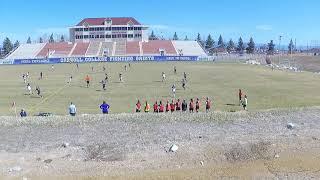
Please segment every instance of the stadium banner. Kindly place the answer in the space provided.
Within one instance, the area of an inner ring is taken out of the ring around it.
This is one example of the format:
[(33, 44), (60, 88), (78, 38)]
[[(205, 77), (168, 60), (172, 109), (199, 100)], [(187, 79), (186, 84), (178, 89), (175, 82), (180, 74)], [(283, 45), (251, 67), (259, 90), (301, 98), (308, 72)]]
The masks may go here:
[(12, 59), (3, 59), (1, 60), (0, 61), (0, 65), (5, 65), (14, 64), (14, 60)]
[(112, 56), (110, 57), (73, 57), (57, 58), (37, 59), (20, 59), (10, 60), (13, 62), (10, 64), (47, 64), (66, 63), (79, 63), (100, 62), (118, 62), (139, 61), (196, 61), (200, 58), (197, 56)]

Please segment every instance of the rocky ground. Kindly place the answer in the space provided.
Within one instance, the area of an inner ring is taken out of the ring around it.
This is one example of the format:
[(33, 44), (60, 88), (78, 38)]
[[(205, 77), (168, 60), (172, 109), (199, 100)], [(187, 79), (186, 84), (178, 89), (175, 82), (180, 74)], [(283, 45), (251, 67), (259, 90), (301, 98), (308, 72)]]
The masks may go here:
[[(64, 116), (43, 118), (37, 117), (32, 117), (24, 119), (9, 117), (0, 117), (0, 177), (11, 179), (41, 179), (50, 177), (54, 179), (105, 179), (105, 177), (124, 179), (206, 179), (215, 177), (226, 178), (277, 178), (281, 179), (288, 178), (307, 179), (320, 177), (320, 108), (315, 108), (272, 110), (260, 112), (241, 112), (227, 113), (223, 112), (191, 114), (123, 114), (103, 116), (99, 115), (86, 115), (73, 118)], [(174, 152), (169, 151), (173, 144), (179, 148)]]

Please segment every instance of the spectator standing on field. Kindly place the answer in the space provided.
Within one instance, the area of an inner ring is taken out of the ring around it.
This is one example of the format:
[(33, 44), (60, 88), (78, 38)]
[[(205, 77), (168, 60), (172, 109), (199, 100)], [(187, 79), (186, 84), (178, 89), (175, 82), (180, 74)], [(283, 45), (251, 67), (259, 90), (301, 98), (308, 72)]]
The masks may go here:
[(196, 111), (198, 114), (200, 107), (200, 101), (198, 97), (196, 100)]
[(154, 112), (154, 113), (158, 113), (159, 112), (158, 103), (157, 101), (156, 101), (153, 106)]
[(164, 106), (162, 102), (163, 101), (160, 101), (159, 106), (159, 113), (163, 113), (164, 111)]
[(77, 112), (76, 106), (71, 102), (69, 108), (69, 113), (71, 116), (75, 116)]
[(194, 103), (193, 99), (190, 99), (189, 108), (189, 112), (192, 113), (194, 112)]
[(108, 114), (109, 112), (109, 108), (110, 108), (109, 104), (107, 104), (104, 100), (103, 102), (100, 106), (100, 110), (101, 109), (103, 114)]

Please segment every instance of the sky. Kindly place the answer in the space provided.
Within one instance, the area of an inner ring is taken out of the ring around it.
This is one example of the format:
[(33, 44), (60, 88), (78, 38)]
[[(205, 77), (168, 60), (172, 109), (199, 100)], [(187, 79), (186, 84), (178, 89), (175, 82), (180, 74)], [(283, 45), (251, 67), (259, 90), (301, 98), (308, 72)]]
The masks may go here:
[(64, 34), (68, 35), (68, 27), (75, 25), (84, 18), (91, 17), (133, 17), (143, 24), (149, 26), (158, 36), (162, 36), (166, 38), (172, 38), (175, 31), (182, 40), (186, 35), (190, 39), (195, 39), (198, 33), (205, 39), (210, 33), (217, 42), (220, 33), (226, 42), (231, 38), (236, 42), (240, 36), (247, 42), (251, 36), (258, 43), (266, 43), (272, 39), (277, 45), (279, 42), (279, 36), (283, 36), (281, 43), (286, 44), (292, 39), (296, 39), (297, 45), (320, 46), (320, 15), (319, 11), (320, 5), (320, 0), (269, 0), (265, 1), (255, 0), (162, 0), (155, 1), (149, 0), (129, 0), (91, 0), (87, 1), (75, 0), (53, 0), (49, 1), (31, 0), (1, 0), (0, 9), (0, 42), (7, 36), (13, 41), (18, 40), (24, 44), (29, 36), (34, 40), (38, 39), (41, 36), (53, 34)]

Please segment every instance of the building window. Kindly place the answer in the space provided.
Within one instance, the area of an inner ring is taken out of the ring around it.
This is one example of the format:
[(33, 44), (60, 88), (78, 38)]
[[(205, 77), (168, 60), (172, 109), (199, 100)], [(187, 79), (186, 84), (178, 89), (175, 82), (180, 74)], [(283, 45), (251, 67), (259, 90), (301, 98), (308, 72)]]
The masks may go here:
[(105, 38), (105, 35), (100, 35), (100, 38)]
[(80, 34), (79, 39), (83, 39), (83, 35), (81, 35)]
[(122, 34), (122, 38), (127, 38), (127, 34)]
[(95, 38), (97, 39), (101, 36), (98, 35), (96, 35)]
[(139, 38), (143, 36), (140, 34), (135, 34), (135, 38)]
[(88, 28), (84, 28), (84, 31), (88, 31), (90, 29)]
[(105, 35), (105, 38), (110, 39), (111, 37), (111, 35)]
[(121, 38), (122, 37), (121, 34), (117, 34), (117, 38)]
[(111, 27), (106, 27), (105, 31), (106, 30), (107, 31), (111, 31)]
[(88, 39), (89, 36), (88, 35), (84, 35), (84, 39)]
[(135, 28), (132, 27), (128, 27), (128, 30), (131, 31)]
[(114, 34), (113, 33), (112, 38), (116, 38), (116, 35)]
[(128, 38), (133, 38), (133, 34), (128, 34)]

